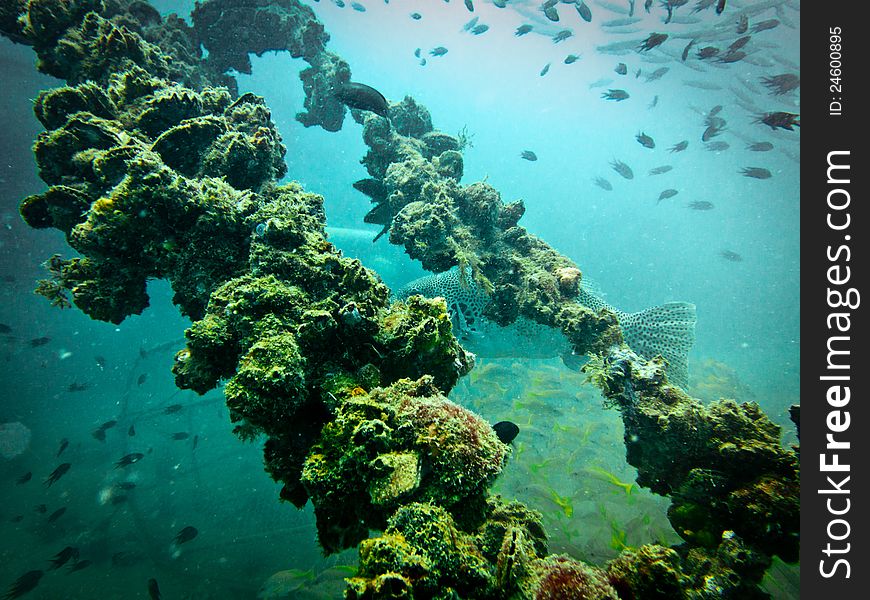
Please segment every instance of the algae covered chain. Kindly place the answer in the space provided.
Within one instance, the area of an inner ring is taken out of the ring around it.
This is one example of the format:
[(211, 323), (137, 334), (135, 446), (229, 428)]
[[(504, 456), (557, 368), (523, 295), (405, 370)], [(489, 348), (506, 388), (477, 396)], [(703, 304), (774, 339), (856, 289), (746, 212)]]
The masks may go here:
[[(779, 446), (780, 429), (755, 405), (724, 400), (706, 406), (669, 381), (666, 361), (631, 349), (615, 312), (583, 304), (580, 267), (519, 224), (525, 209), (521, 201), (507, 202), (485, 181), (463, 185), (463, 141), (436, 130), (427, 108), (409, 96), (396, 103), (351, 81), (350, 64), (327, 48), (328, 35), (311, 8), (295, 0), (248, 3), (214, 0), (197, 3), (190, 22), (163, 17), (143, 2), (33, 1), (15, 4), (17, 19), (2, 19), (3, 34), (34, 46), (40, 69), (68, 84), (39, 94), (33, 107), (44, 128), (33, 148), (46, 191), (24, 198), (19, 210), (30, 227), (60, 229), (78, 257), (52, 257), (37, 291), (59, 306), (75, 306), (94, 319), (118, 323), (148, 307), (147, 279), (167, 279), (179, 309), (192, 320), (172, 367), (178, 387), (204, 394), (222, 382), (235, 433), (247, 441), (263, 435), (265, 470), (282, 485), (280, 497), (300, 507), (312, 501), (320, 545), (328, 553), (359, 545), (360, 569), (347, 582), (347, 598), (413, 597), (520, 598), (564, 597), (568, 590), (592, 598), (644, 597), (699, 598), (713, 585), (723, 597), (760, 597), (758, 585), (774, 555), (794, 561), (798, 544), (798, 466), (796, 453)], [(453, 271), (489, 298), (479, 313), (496, 326), (510, 326), (520, 317), (559, 333), (573, 352), (592, 355), (586, 373), (623, 417), (628, 462), (638, 468), (638, 483), (672, 499), (668, 517), (686, 544), (679, 551), (656, 544), (625, 550), (604, 566), (549, 553), (540, 513), (489, 492), (511, 451), (488, 422), (446, 398), (459, 379), (471, 370), (474, 358), (456, 340), (445, 300), (414, 295), (395, 302), (376, 274), (338, 251), (326, 238), (323, 198), (294, 183), (277, 185), (287, 172), (284, 145), (263, 97), (239, 92), (229, 70), (251, 73), (250, 55), (278, 48), (309, 63), (300, 75), (306, 98), (298, 122), (338, 132), (348, 112), (361, 127), (369, 151), (362, 161), (372, 181), (363, 185), (377, 205), (368, 218), (428, 271)], [(652, 34), (640, 47), (645, 53), (666, 42), (667, 34)], [(120, 459), (118, 471), (146, 458), (137, 452)], [(613, 167), (625, 178), (634, 177), (628, 165), (616, 160)], [(192, 526), (177, 533), (180, 544), (198, 535)], [(37, 586), (39, 575), (22, 578), (20, 589)], [(548, 2), (546, 18), (559, 20), (556, 2)], [(610, 90), (611, 100), (629, 98), (623, 90)]]

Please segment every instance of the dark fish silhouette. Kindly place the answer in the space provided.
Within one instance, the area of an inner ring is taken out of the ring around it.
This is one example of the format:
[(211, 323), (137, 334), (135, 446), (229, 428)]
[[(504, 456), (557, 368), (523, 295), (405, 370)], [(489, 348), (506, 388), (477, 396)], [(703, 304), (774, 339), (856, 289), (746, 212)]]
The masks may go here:
[(748, 30), (749, 24), (748, 16), (744, 14), (741, 14), (738, 20), (736, 30), (736, 34), (740, 35), (744, 34)]
[(718, 152), (726, 150), (731, 146), (725, 141), (713, 141), (705, 144), (705, 148), (709, 151)]
[(707, 201), (694, 201), (687, 204), (688, 208), (695, 210), (703, 211), (710, 210), (714, 208), (714, 203)]
[(172, 414), (180, 412), (183, 408), (183, 404), (173, 404), (166, 407), (163, 412), (165, 414)]
[(120, 468), (124, 468), (133, 464), (134, 464), (144, 458), (144, 454), (140, 453), (130, 453), (121, 458), (115, 465), (116, 469)]
[(621, 161), (617, 160), (613, 160), (610, 164), (613, 169), (619, 174), (626, 179), (633, 179), (634, 175), (632, 169), (625, 163)]
[(117, 424), (117, 420), (110, 420), (105, 422), (92, 432), (92, 436), (99, 441), (104, 442), (106, 438), (105, 432), (109, 429), (113, 428)]
[(612, 191), (613, 188), (611, 183), (606, 179), (602, 177), (596, 177), (592, 180), (597, 186), (607, 191)]
[(56, 457), (59, 457), (66, 449), (69, 445), (69, 441), (67, 438), (63, 438), (60, 443), (59, 448), (56, 454)]
[(779, 25), (780, 21), (776, 19), (769, 19), (755, 24), (751, 29), (754, 34), (758, 32), (775, 28)]
[(174, 440), (181, 441), (179, 440), (184, 440), (188, 438), (190, 434), (187, 432), (176, 432), (171, 435), (171, 439)]
[(678, 191), (674, 189), (666, 189), (660, 193), (660, 196), (658, 197), (657, 204), (664, 200), (671, 198), (678, 194)]
[(173, 544), (179, 545), (188, 542), (192, 540), (198, 536), (198, 531), (195, 527), (191, 526), (186, 526), (181, 530), (177, 533), (173, 539)]
[(684, 151), (688, 146), (688, 140), (684, 140), (679, 142), (673, 146), (669, 149), (672, 153)]
[(38, 347), (43, 346), (51, 342), (51, 337), (40, 337), (29, 340), (29, 345), (32, 347)]
[(517, 28), (514, 35), (518, 37), (522, 36), (532, 31), (533, 27), (532, 25), (524, 24)]
[(12, 328), (8, 325), (4, 323), (0, 323), (0, 334), (11, 334), (12, 332)]
[(481, 25), (477, 25), (471, 29), (471, 33), (474, 35), (480, 35), (484, 33), (489, 30), (489, 26), (485, 24), (479, 24)]
[(76, 561), (76, 562), (70, 566), (69, 571), (70, 573), (80, 571), (86, 568), (92, 564), (92, 561), (87, 559)]
[(462, 27), (462, 31), (467, 32), (477, 25), (479, 18), (477, 15), (470, 20)]
[(422, 19), (422, 15), (419, 13), (415, 12), (410, 15), (413, 20), (418, 20)]
[(72, 382), (68, 387), (68, 392), (74, 393), (76, 392), (80, 392), (84, 391), (88, 389), (88, 384), (84, 383), (81, 384), (76, 382)]
[(724, 11), (726, 4), (726, 0), (718, 0), (717, 5), (715, 11), (717, 15), (722, 13)]
[(759, 179), (768, 179), (772, 177), (772, 175), (770, 171), (764, 168), (758, 167), (746, 167), (741, 170), (741, 174), (747, 177)]
[(688, 57), (689, 52), (692, 46), (696, 43), (697, 39), (692, 39), (684, 49), (681, 56), (681, 59), (684, 63)]
[(628, 99), (630, 97), (629, 93), (624, 90), (620, 89), (608, 89), (607, 92), (602, 93), (601, 97), (608, 100), (621, 101)]
[(435, 48), (430, 51), (430, 55), (433, 56), (437, 57), (442, 56), (448, 53), (448, 49), (446, 47), (440, 46)]
[(545, 76), (548, 72), (550, 68), (551, 64), (552, 63), (547, 63), (542, 69), (539, 73), (539, 76)]
[(731, 262), (741, 262), (744, 258), (739, 254), (730, 250), (723, 250), (719, 253), (721, 257)]
[(97, 365), (101, 370), (105, 368), (106, 364), (106, 360), (104, 357), (100, 356), (95, 356), (94, 358)]
[(41, 514), (45, 514), (47, 511), (47, 506), (44, 504), (39, 504), (34, 508), (34, 512)]
[(465, 7), (471, 12), (474, 12), (474, 9), (473, 0), (464, 0)]
[(32, 570), (19, 577), (10, 587), (4, 599), (9, 600), (18, 598), (31, 591), (36, 588), (44, 573), (42, 570)]
[(558, 43), (563, 41), (573, 36), (573, 32), (569, 29), (565, 29), (558, 32), (552, 36), (553, 43)]
[(747, 145), (747, 149), (751, 151), (760, 152), (764, 152), (772, 150), (774, 147), (772, 143), (764, 141), (766, 142), (757, 142)]
[(53, 471), (45, 481), (45, 485), (50, 486), (60, 479), (62, 476), (68, 472), (71, 466), (71, 463), (62, 463)]
[(627, 73), (627, 65), (624, 63), (620, 62), (614, 70), (617, 74), (624, 75), (628, 74)]
[(146, 382), (147, 378), (147, 374), (143, 373), (142, 375), (141, 373), (137, 379), (137, 385), (140, 386)]
[(578, 13), (583, 20), (587, 22), (592, 22), (592, 14), (590, 8), (585, 4), (584, 0), (577, 0), (575, 3), (575, 7)]
[(641, 44), (638, 49), (640, 52), (648, 51), (662, 44), (668, 38), (668, 34), (658, 33), (653, 32), (649, 35)]
[(71, 560), (77, 561), (79, 556), (79, 550), (71, 546), (67, 546), (57, 554), (50, 560), (51, 565), (50, 570), (57, 570)]
[(563, 60), (564, 64), (572, 64), (577, 61), (580, 57), (580, 56), (574, 54), (570, 54)]
[(62, 507), (50, 514), (46, 521), (49, 523), (53, 523), (56, 521), (66, 512), (67, 508), (66, 507)]
[(373, 112), (383, 117), (388, 117), (389, 106), (386, 99), (380, 92), (368, 85), (354, 82), (349, 82), (336, 87), (332, 94), (341, 102), (350, 108), (369, 111)]
[(365, 6), (357, 2), (353, 2), (351, 5), (352, 9), (358, 12), (366, 12), (366, 9), (367, 10)]
[(133, 424), (132, 423), (128, 429), (128, 433), (127, 431), (129, 437), (134, 437), (136, 434), (135, 428)]
[(769, 77), (763, 77), (761, 80), (762, 84), (770, 90), (772, 95), (782, 95), (800, 87), (800, 78), (797, 74), (786, 73)]
[(538, 159), (537, 155), (532, 151), (530, 150), (524, 150), (520, 155), (520, 157), (526, 160), (531, 161), (537, 161)]
[(657, 175), (666, 173), (672, 170), (674, 168), (670, 165), (662, 165), (664, 166), (655, 167), (649, 171), (649, 175)]
[(519, 433), (519, 427), (515, 424), (509, 421), (501, 421), (492, 426), (500, 441), (504, 444), (510, 444), (516, 437)]
[(655, 148), (655, 143), (652, 137), (649, 136), (643, 132), (636, 135), (636, 139), (640, 144), (646, 148), (653, 149)]
[(161, 600), (161, 595), (157, 580), (154, 578), (150, 578), (148, 581), (148, 588), (149, 598), (152, 600)]
[(29, 471), (22, 475), (16, 479), (16, 484), (18, 485), (22, 485), (28, 482), (32, 479), (32, 472)]

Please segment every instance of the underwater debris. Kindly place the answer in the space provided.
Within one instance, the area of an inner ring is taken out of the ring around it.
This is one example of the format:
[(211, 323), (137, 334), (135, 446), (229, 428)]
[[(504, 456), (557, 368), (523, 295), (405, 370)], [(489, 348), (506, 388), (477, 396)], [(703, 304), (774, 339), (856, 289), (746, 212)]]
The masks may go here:
[(143, 458), (144, 458), (144, 454), (140, 453), (129, 453), (118, 460), (115, 464), (115, 469), (124, 468), (138, 462)]

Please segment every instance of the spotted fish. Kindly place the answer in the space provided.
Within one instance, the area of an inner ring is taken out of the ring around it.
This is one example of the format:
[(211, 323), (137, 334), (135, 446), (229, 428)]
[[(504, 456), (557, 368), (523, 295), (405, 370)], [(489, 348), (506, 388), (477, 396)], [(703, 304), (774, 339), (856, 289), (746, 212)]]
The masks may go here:
[[(447, 271), (414, 280), (395, 292), (395, 298), (401, 300), (416, 294), (431, 298), (444, 297), (457, 337), (468, 350), (485, 357), (507, 357), (548, 358), (559, 356), (570, 366), (576, 363), (567, 339), (556, 329), (541, 325), (522, 317), (507, 327), (501, 327), (485, 318), (483, 312), (490, 298), (469, 276), (460, 281), (459, 269), (455, 267)], [(648, 359), (660, 354), (668, 363), (667, 371), (670, 382), (685, 388), (688, 384), (688, 353), (695, 340), (696, 309), (694, 304), (683, 302), (671, 302), (635, 313), (626, 313), (612, 307), (596, 295), (584, 279), (577, 299), (581, 304), (595, 311), (606, 309), (615, 314), (622, 329), (625, 341), (634, 351)]]

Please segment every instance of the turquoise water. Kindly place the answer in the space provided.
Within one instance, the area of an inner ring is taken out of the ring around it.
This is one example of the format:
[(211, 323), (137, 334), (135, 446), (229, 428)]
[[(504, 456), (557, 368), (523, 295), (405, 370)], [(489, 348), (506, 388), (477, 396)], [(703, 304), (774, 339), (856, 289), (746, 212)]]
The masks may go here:
[[(798, 29), (800, 12), (784, 6), (781, 26), (753, 35), (750, 58), (759, 64), (703, 65), (703, 72), (687, 68), (678, 58), (687, 39), (667, 44), (667, 62), (647, 62), (635, 51), (620, 56), (598, 52), (595, 46), (646, 35), (604, 33), (596, 22), (622, 16), (590, 2), (596, 20), (587, 25), (562, 8), (563, 23), (547, 24), (529, 4), (503, 9), (478, 2), (474, 15), (491, 28), (479, 37), (460, 31), (472, 16), (460, 2), (365, 2), (364, 14), (323, 0), (313, 7), (331, 35), (330, 48), (350, 61), (355, 80), (375, 86), (393, 101), (409, 94), (429, 108), (436, 128), (454, 134), (466, 127), (474, 145), (466, 151), (464, 184), (486, 178), (507, 201), (523, 197), (527, 210), (522, 224), (577, 262), (618, 308), (631, 312), (674, 299), (695, 302), (698, 311), (697, 340), (689, 361), (699, 396), (709, 401), (721, 393), (758, 401), (769, 415), (791, 432), (786, 408), (799, 400), (799, 131), (771, 131), (737, 103), (735, 89), (766, 111), (799, 112), (799, 91), (777, 97), (768, 95), (759, 78), (794, 71), (776, 60), (799, 63)], [(0, 422), (21, 422), (33, 433), (28, 448), (15, 457), (0, 459), (0, 590), (27, 570), (41, 568), (66, 545), (75, 545), (93, 565), (79, 572), (49, 572), (29, 598), (147, 597), (147, 579), (156, 577), (165, 598), (251, 598), (274, 572), (287, 571), (282, 585), (297, 597), (337, 597), (354, 551), (323, 559), (315, 543), (312, 512), (277, 503), (278, 487), (263, 473), (260, 446), (240, 443), (233, 435), (219, 390), (202, 397), (176, 389), (168, 368), (188, 322), (176, 313), (167, 284), (151, 282), (151, 308), (117, 326), (92, 321), (76, 310), (55, 310), (31, 291), (47, 256), (70, 253), (60, 232), (29, 230), (17, 215), (17, 200), (45, 189), (36, 176), (30, 144), (41, 129), (30, 111), (33, 96), (58, 82), (35, 72), (31, 50), (0, 39), (3, 113), (14, 126), (0, 133), (0, 294), (0, 319), (11, 331), (0, 335)], [(617, 485), (633, 481), (633, 470), (626, 465), (618, 414), (604, 411), (594, 389), (556, 360), (534, 361), (517, 358), (482, 362), (450, 396), (495, 422), (507, 417), (521, 425), (518, 452), (495, 489), (543, 510), (553, 548), (597, 563), (613, 557), (621, 544), (677, 541), (664, 516), (668, 500)], [(288, 177), (325, 196), (328, 221), (336, 242), (396, 287), (425, 273), (385, 240), (369, 243), (379, 228), (361, 224), (370, 202), (350, 186), (363, 177), (361, 128), (349, 119), (338, 134), (304, 128), (294, 120), (304, 101), (298, 73), (306, 64), (282, 53), (253, 58), (253, 75), (238, 77), (240, 89), (264, 96), (287, 146)], [(704, 114), (717, 104), (729, 126), (718, 138), (731, 146), (717, 153), (703, 148)], [(559, 45), (537, 31), (517, 39), (512, 31), (534, 15), (537, 30), (552, 33), (569, 26), (576, 34)], [(768, 589), (778, 597), (796, 597), (793, 571), (777, 567)], [(171, 538), (187, 524), (198, 528), (199, 536), (174, 554)], [(48, 489), (41, 481), (64, 460), (71, 463), (70, 473)], [(133, 470), (116, 470), (113, 463), (132, 451), (146, 454)], [(636, 177), (625, 181), (608, 164), (616, 158), (630, 164)], [(748, 166), (766, 167), (774, 176), (762, 181), (738, 173)], [(621, 103), (600, 98), (607, 88), (627, 89), (632, 97)], [(638, 67), (646, 74), (663, 65), (671, 69), (657, 82), (633, 77)], [(118, 421), (101, 444), (91, 432), (110, 418)], [(159, 2), (160, 11), (188, 12), (193, 2)], [(776, 149), (765, 153), (745, 150), (748, 141), (771, 141)], [(121, 481), (136, 483), (124, 502), (112, 503)], [(677, 26), (686, 31), (726, 19), (707, 11), (699, 24)], [(641, 130), (655, 139), (656, 149), (643, 148), (634, 138)], [(712, 211), (694, 211), (685, 206), (692, 201), (712, 201)], [(660, 11), (648, 18), (638, 6), (646, 32), (657, 25)], [(686, 152), (672, 154), (666, 149), (684, 139), (690, 141)], [(610, 180), (614, 190), (605, 191), (592, 182), (596, 175)], [(46, 517), (62, 505), (68, 510), (51, 525)], [(684, 82), (710, 82), (721, 89), (701, 90)], [(723, 249), (741, 254), (740, 263), (722, 259)], [(680, 193), (657, 204), (660, 191), (671, 188)], [(648, 170), (669, 163), (674, 169), (651, 177)], [(54, 456), (63, 437), (71, 442), (60, 459)], [(436, 45), (450, 49), (442, 58), (427, 54)], [(521, 160), (522, 150), (534, 150), (537, 162)], [(570, 66), (561, 62), (570, 52), (582, 57)], [(628, 64), (627, 76), (613, 72), (619, 61)], [(184, 410), (165, 415), (164, 408), (179, 402)], [(52, 341), (34, 348), (29, 340), (45, 336)], [(590, 84), (606, 76), (613, 83), (590, 89)], [(34, 478), (24, 485), (14, 481), (28, 471)], [(413, 51), (419, 47), (428, 64), (421, 66)], [(757, 18), (776, 17), (773, 8)]]

